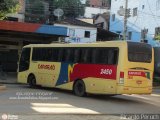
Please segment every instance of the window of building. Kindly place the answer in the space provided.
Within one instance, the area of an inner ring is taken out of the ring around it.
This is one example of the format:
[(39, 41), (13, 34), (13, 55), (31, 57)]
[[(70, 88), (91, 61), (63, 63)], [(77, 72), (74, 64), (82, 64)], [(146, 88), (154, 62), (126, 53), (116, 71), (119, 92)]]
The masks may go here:
[(90, 31), (85, 31), (85, 36), (84, 37), (86, 38), (90, 38)]
[(160, 0), (157, 0), (156, 3), (156, 10), (160, 10)]
[(123, 9), (123, 6), (120, 6), (120, 9)]
[(142, 9), (146, 8), (145, 7), (145, 5), (142, 5)]
[(69, 29), (69, 36), (75, 36), (75, 29)]
[(128, 32), (128, 40), (131, 40), (132, 38), (132, 32)]
[(138, 8), (133, 8), (133, 17), (138, 15)]
[(107, 1), (106, 0), (102, 0), (102, 7), (107, 7)]
[(92, 16), (93, 19), (96, 15), (97, 14), (95, 14), (90, 15)]
[(112, 14), (112, 21), (115, 21), (115, 14)]

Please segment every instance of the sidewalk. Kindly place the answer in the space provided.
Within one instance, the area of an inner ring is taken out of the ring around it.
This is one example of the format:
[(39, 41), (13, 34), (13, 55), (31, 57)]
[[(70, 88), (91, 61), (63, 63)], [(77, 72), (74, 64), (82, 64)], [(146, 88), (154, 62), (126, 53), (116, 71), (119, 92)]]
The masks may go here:
[(17, 83), (17, 73), (7, 73), (3, 76), (0, 76), (0, 84), (13, 84)]
[(155, 87), (157, 88), (153, 88), (153, 93), (155, 94), (159, 94), (160, 96), (160, 87)]

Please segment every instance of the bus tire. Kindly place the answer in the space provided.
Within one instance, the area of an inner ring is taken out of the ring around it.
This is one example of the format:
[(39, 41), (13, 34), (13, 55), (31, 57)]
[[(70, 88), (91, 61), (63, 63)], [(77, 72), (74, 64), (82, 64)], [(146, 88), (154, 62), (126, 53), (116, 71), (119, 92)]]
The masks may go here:
[(79, 80), (75, 81), (75, 82), (73, 86), (73, 91), (76, 96), (82, 97), (86, 96), (86, 91), (85, 82), (84, 84), (83, 80)]
[(36, 79), (34, 75), (32, 74), (30, 75), (29, 75), (28, 79), (28, 83), (31, 88), (32, 88), (36, 87)]

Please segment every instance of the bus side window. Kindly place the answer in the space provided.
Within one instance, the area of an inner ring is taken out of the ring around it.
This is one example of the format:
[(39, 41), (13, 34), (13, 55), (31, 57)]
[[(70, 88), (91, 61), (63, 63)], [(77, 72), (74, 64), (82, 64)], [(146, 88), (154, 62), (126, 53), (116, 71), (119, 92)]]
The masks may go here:
[(21, 72), (29, 69), (30, 61), (30, 53), (31, 49), (29, 48), (24, 48), (22, 51), (22, 56), (21, 54), (20, 62), (19, 71)]
[(99, 59), (100, 53), (99, 55), (99, 50), (100, 49), (96, 48), (92, 50), (92, 63), (95, 64), (99, 63)]
[(40, 53), (41, 57), (40, 55), (40, 61), (46, 61), (46, 53), (47, 53), (45, 48), (41, 48), (40, 51), (41, 55)]
[(53, 48), (52, 57), (52, 61), (54, 62), (58, 62), (58, 60), (59, 50), (55, 48), (54, 50)]
[(90, 48), (86, 48), (82, 50), (82, 62), (85, 63), (91, 63), (92, 55), (92, 49)]
[(37, 61), (38, 60), (37, 49), (35, 48), (33, 48), (32, 59), (33, 61)]
[(108, 52), (108, 64), (113, 65), (117, 64), (118, 55), (118, 51), (114, 49), (110, 49)]
[(64, 57), (63, 61), (66, 62), (73, 62), (74, 60), (74, 49), (72, 48), (66, 48), (64, 51)]
[(99, 63), (104, 64), (108, 64), (108, 49), (106, 48), (100, 48), (99, 51), (99, 56), (100, 54), (99, 59)]
[(60, 50), (59, 48), (58, 60), (58, 62), (63, 62), (63, 53), (64, 55), (62, 47)]
[(116, 49), (114, 51), (114, 64), (118, 64), (118, 59), (119, 51), (120, 50)]
[(41, 48), (40, 48), (33, 48), (32, 60), (35, 61), (42, 61), (42, 55), (43, 57), (42, 50)]
[(46, 48), (45, 51), (45, 61), (49, 61), (49, 62), (53, 61), (53, 49), (51, 48)]
[(113, 65), (117, 64), (118, 54), (118, 50), (114, 48), (98, 48), (97, 47), (96, 52), (94, 55), (95, 59), (94, 57), (95, 60), (94, 63), (99, 64), (106, 64)]
[(114, 61), (113, 62), (114, 58), (114, 51), (110, 49), (108, 52), (108, 64), (111, 64), (112, 65)]
[(81, 58), (81, 49), (77, 48), (79, 49), (75, 49), (74, 54), (74, 63), (79, 63)]

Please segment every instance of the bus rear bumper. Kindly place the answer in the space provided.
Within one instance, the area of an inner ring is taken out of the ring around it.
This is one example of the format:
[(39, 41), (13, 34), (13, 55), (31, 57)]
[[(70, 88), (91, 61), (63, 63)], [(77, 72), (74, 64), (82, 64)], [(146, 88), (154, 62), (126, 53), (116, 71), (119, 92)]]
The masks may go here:
[(118, 87), (117, 94), (151, 94), (152, 92), (152, 87)]

